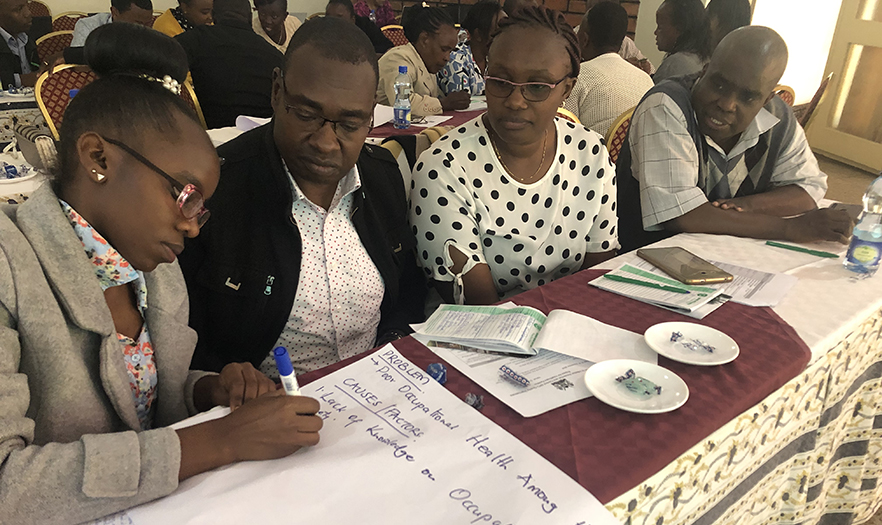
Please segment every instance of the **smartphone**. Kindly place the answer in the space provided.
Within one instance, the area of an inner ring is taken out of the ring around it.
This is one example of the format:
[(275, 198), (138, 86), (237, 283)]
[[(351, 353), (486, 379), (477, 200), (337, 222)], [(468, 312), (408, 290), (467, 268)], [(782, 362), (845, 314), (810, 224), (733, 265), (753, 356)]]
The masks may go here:
[(729, 282), (733, 280), (733, 276), (701, 258), (680, 247), (669, 247), (667, 248), (649, 248), (637, 250), (637, 255), (659, 268), (672, 277), (686, 284), (713, 284)]

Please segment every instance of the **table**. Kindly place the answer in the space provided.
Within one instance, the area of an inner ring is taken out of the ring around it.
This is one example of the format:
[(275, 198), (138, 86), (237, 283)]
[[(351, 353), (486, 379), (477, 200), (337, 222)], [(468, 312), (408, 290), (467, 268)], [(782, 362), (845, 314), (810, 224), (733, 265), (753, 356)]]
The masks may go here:
[(29, 125), (46, 126), (41, 112), (33, 95), (25, 97), (11, 96), (5, 91), (0, 91), (0, 145), (4, 146), (13, 140), (13, 131), (16, 121)]
[[(409, 129), (396, 129), (391, 122), (373, 128), (368, 137), (374, 139), (381, 139), (396, 135), (415, 135), (427, 128), (412, 125)], [(484, 113), (485, 109), (471, 111), (449, 111), (442, 114), (446, 116), (452, 117), (440, 125), (442, 126), (453, 127), (461, 125), (471, 120)]]
[[(683, 246), (700, 256), (764, 270), (792, 273), (801, 279), (774, 311), (791, 325), (812, 350), (810, 365), (793, 379), (695, 445), (658, 472), (606, 504), (619, 519), (632, 525), (671, 523), (729, 523), (746, 524), (859, 523), (870, 518), (882, 505), (882, 486), (878, 485), (882, 444), (882, 288), (882, 275), (868, 280), (853, 279), (838, 260), (818, 260), (812, 256), (766, 247), (762, 241), (722, 236), (688, 234), (661, 241), (658, 246)], [(610, 268), (635, 257), (629, 253), (603, 265)], [(705, 319), (709, 320), (723, 312), (722, 308)], [(832, 251), (831, 245), (815, 247)]]

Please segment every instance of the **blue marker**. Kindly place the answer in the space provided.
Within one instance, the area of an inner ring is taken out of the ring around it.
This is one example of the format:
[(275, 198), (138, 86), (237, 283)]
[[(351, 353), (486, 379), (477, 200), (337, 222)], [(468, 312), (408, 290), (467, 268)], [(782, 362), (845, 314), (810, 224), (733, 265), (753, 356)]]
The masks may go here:
[(292, 396), (297, 396), (301, 395), (295, 373), (287, 349), (283, 347), (275, 347), (273, 354), (283, 387), (287, 395)]

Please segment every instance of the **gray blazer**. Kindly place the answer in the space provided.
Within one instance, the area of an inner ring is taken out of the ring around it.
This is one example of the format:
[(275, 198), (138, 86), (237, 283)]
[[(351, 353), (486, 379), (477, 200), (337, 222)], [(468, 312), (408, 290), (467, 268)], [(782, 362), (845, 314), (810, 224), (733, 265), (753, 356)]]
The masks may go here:
[[(104, 516), (169, 494), (177, 487), (181, 445), (174, 430), (165, 427), (141, 432), (116, 331), (101, 288), (81, 244), (48, 183), (43, 185), (22, 205), (5, 208), (0, 217), (0, 524), (76, 523)], [(187, 371), (198, 336), (188, 325), (188, 295), (178, 265), (163, 265), (145, 275), (148, 292), (146, 319), (154, 346), (158, 378), (158, 399), (154, 422), (157, 427), (172, 424), (196, 412), (192, 399), (193, 384), (205, 373)]]

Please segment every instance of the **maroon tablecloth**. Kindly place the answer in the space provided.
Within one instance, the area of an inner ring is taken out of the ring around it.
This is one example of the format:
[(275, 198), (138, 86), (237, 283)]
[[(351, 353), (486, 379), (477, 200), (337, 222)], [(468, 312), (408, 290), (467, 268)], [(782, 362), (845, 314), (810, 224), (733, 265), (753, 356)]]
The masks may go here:
[[(427, 128), (423, 127), (412, 126), (407, 129), (395, 129), (391, 122), (373, 128), (369, 134), (370, 138), (385, 138), (397, 135), (415, 135)], [(451, 111), (442, 113), (445, 116), (453, 117), (439, 125), (444, 126), (458, 126), (467, 122), (487, 111), (482, 109), (473, 111)]]
[[(734, 362), (722, 366), (704, 367), (685, 365), (660, 357), (658, 364), (677, 373), (689, 385), (690, 397), (684, 406), (670, 413), (654, 415), (633, 414), (610, 407), (593, 398), (579, 401), (532, 418), (523, 418), (449, 365), (447, 389), (462, 399), (467, 392), (483, 395), (485, 403), (482, 413), (508, 431), (581, 484), (604, 504), (639, 484), (735, 417), (743, 413), (801, 372), (810, 360), (810, 350), (790, 326), (768, 308), (757, 308), (728, 303), (700, 321), (588, 286), (587, 282), (600, 275), (603, 271), (584, 271), (516, 296), (513, 302), (534, 307), (547, 313), (554, 309), (568, 309), (638, 333), (657, 323), (669, 321), (695, 321), (718, 329), (730, 335), (739, 345), (741, 353)], [(411, 337), (394, 343), (401, 353), (422, 368), (441, 359)], [(304, 375), (301, 382), (308, 383), (356, 360), (357, 356), (335, 365)]]

